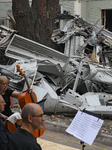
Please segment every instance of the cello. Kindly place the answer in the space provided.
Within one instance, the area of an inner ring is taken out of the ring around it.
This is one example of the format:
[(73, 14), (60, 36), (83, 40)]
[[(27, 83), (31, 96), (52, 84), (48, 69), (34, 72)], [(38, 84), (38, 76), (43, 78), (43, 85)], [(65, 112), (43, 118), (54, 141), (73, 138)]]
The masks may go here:
[[(24, 73), (20, 68), (20, 65), (18, 64), (16, 65), (17, 69), (20, 73), (25, 79), (27, 86), (27, 90), (21, 92), (21, 93), (18, 97), (18, 102), (20, 106), (21, 110), (23, 108), (25, 104), (30, 103), (37, 103), (38, 101), (37, 102), (37, 97), (35, 93), (34, 93), (30, 87), (30, 86), (26, 77)], [(45, 130), (45, 126), (43, 122), (43, 128), (41, 129), (35, 129), (33, 133), (33, 136), (37, 138), (37, 137), (41, 136), (44, 132)], [(14, 125), (9, 122), (8, 123), (10, 124), (7, 124), (7, 126), (10, 132), (12, 133), (13, 132), (13, 128), (15, 132), (16, 128), (15, 126), (17, 125)], [(22, 125), (22, 121), (18, 121), (19, 125)], [(9, 125), (12, 126), (12, 128), (9, 128)]]

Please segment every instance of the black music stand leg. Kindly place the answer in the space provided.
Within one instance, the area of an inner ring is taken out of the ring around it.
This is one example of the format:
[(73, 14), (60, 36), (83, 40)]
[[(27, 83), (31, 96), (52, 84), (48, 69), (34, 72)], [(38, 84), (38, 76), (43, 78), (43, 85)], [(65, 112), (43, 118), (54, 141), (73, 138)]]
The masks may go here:
[(80, 143), (82, 146), (82, 150), (84, 150), (84, 146), (85, 148), (86, 146), (83, 141), (80, 141)]

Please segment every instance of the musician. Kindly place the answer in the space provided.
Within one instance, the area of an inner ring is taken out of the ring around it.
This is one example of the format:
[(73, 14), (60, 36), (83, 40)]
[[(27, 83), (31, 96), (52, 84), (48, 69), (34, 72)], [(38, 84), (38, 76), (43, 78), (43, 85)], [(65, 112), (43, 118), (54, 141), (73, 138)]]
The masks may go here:
[(6, 150), (30, 150), (28, 149), (33, 150), (42, 150), (40, 146), (37, 142), (35, 137), (32, 134), (35, 129), (41, 129), (43, 127), (43, 123), (45, 120), (44, 116), (43, 115), (43, 111), (41, 107), (37, 104), (33, 103), (29, 103), (25, 105), (22, 110), (22, 115), (21, 113), (23, 123), (22, 126), (12, 133), (12, 134), (9, 140), (8, 145), (8, 149)]
[(1, 112), (4, 111), (5, 106), (6, 104), (2, 96), (0, 94), (0, 150), (6, 150), (7, 145), (8, 141), (9, 138), (11, 134), (5, 126), (2, 121), (1, 116)]
[(13, 114), (12, 110), (10, 108), (11, 103), (10, 100), (10, 96), (13, 97), (18, 98), (18, 97), (20, 93), (20, 92), (15, 91), (9, 88), (8, 89), (9, 82), (8, 78), (5, 76), (0, 76), (0, 92), (2, 95), (6, 103), (5, 108), (5, 110), (1, 113), (6, 116), (2, 116), (6, 119), (8, 115), (8, 117)]

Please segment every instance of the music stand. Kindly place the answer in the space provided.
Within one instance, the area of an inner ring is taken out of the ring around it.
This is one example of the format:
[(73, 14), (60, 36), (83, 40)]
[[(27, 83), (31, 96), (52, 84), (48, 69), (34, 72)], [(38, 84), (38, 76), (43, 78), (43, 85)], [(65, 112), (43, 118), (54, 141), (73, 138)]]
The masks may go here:
[[(84, 150), (84, 148), (86, 145), (85, 146), (84, 142), (90, 145), (92, 145), (92, 144), (98, 133), (104, 121), (101, 119), (99, 118), (102, 117), (98, 115), (88, 111), (84, 110), (82, 111), (78, 111), (71, 123), (69, 127), (67, 128), (66, 132), (70, 133), (71, 134), (82, 141), (80, 143), (82, 146), (82, 150)], [(87, 138), (90, 137), (92, 138)]]

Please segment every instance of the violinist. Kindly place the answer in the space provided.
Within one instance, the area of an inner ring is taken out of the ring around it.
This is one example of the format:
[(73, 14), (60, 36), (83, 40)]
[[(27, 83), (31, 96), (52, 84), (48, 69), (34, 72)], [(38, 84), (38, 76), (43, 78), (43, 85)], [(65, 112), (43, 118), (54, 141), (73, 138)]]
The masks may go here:
[(8, 119), (6, 118), (13, 114), (12, 110), (10, 108), (11, 103), (10, 100), (10, 96), (13, 97), (18, 98), (18, 97), (20, 93), (20, 92), (15, 91), (9, 88), (8, 89), (9, 82), (8, 78), (5, 76), (0, 76), (0, 93), (3, 97), (6, 103), (5, 108), (6, 109), (2, 112), (1, 116), (2, 114), (3, 118)]

